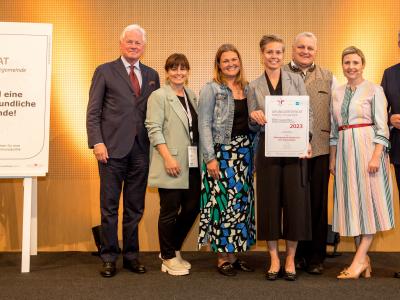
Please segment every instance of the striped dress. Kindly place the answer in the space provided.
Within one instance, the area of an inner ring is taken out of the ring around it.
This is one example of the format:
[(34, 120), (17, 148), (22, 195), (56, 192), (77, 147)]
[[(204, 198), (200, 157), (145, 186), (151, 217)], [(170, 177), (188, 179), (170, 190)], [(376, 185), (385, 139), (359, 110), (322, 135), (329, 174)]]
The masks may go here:
[[(393, 201), (389, 159), (387, 151), (389, 147), (389, 132), (387, 120), (387, 102), (382, 88), (368, 81), (363, 81), (354, 92), (345, 84), (335, 89), (332, 96), (330, 146), (337, 146), (336, 157), (336, 170), (334, 186), (333, 230), (343, 236), (357, 236), (361, 234), (373, 234), (377, 232), (392, 229), (394, 225)], [(380, 161), (379, 171), (375, 173), (368, 173), (368, 164), (372, 156), (376, 142), (385, 146)], [(375, 124), (371, 126), (355, 128), (338, 131), (338, 127), (350, 124)]]

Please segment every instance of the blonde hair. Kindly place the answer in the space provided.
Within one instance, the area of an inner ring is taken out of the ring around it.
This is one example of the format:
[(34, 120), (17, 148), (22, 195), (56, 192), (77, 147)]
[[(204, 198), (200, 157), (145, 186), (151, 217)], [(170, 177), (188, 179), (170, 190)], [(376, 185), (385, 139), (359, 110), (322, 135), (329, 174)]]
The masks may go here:
[(285, 45), (284, 41), (280, 36), (273, 34), (269, 35), (264, 35), (261, 39), (259, 43), (259, 45), (261, 52), (263, 52), (267, 44), (274, 42), (277, 42), (282, 44), (282, 49), (284, 53), (285, 51)]
[(239, 52), (235, 46), (231, 44), (222, 44), (218, 49), (215, 57), (214, 66), (214, 75), (213, 79), (216, 83), (221, 84), (225, 84), (226, 86), (226, 81), (222, 72), (220, 68), (220, 60), (223, 53), (231, 51), (237, 54), (240, 63), (240, 67), (239, 72), (236, 76), (235, 81), (235, 83), (239, 85), (242, 90), (248, 84), (247, 80), (245, 78), (241, 57)]
[(346, 48), (345, 48), (342, 53), (342, 62), (343, 64), (344, 57), (351, 54), (354, 54), (358, 55), (361, 59), (363, 67), (364, 66), (366, 62), (365, 56), (363, 52), (358, 48), (354, 46), (350, 46)]

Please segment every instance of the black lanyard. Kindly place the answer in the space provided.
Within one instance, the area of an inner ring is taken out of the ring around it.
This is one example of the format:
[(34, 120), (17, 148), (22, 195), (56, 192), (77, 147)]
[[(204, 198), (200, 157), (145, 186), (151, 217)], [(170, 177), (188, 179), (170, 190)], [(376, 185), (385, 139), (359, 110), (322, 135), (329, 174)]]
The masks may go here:
[(188, 98), (185, 91), (184, 92), (184, 96), (185, 104), (184, 106), (180, 100), (180, 102), (183, 108), (188, 119), (189, 130), (189, 134), (191, 145), (195, 144), (194, 143), (193, 138), (193, 120), (191, 112), (190, 107), (188, 100)]

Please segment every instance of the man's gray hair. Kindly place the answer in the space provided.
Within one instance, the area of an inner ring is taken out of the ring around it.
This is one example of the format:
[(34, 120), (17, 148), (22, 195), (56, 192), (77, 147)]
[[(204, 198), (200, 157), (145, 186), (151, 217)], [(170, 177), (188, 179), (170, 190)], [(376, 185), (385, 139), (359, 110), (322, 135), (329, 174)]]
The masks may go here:
[(136, 24), (132, 24), (125, 27), (125, 28), (122, 32), (120, 37), (120, 41), (122, 41), (124, 39), (127, 32), (135, 31), (140, 33), (142, 36), (144, 43), (146, 43), (146, 33), (145, 31), (140, 25)]
[(317, 39), (315, 35), (311, 32), (302, 32), (295, 36), (293, 44), (297, 44), (298, 40), (303, 37), (307, 37), (313, 39), (316, 45), (317, 43)]

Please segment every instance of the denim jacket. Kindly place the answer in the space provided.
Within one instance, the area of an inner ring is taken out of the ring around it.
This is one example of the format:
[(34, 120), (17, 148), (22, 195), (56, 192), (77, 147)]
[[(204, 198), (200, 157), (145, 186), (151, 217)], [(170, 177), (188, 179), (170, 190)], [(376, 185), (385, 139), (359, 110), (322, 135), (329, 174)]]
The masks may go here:
[[(201, 157), (204, 161), (206, 163), (216, 158), (214, 147), (215, 144), (230, 144), (234, 117), (234, 101), (231, 89), (225, 85), (221, 85), (213, 81), (206, 84), (200, 91), (198, 112), (198, 118), (200, 141), (200, 149)], [(244, 92), (246, 97), (248, 88), (246, 85)]]

